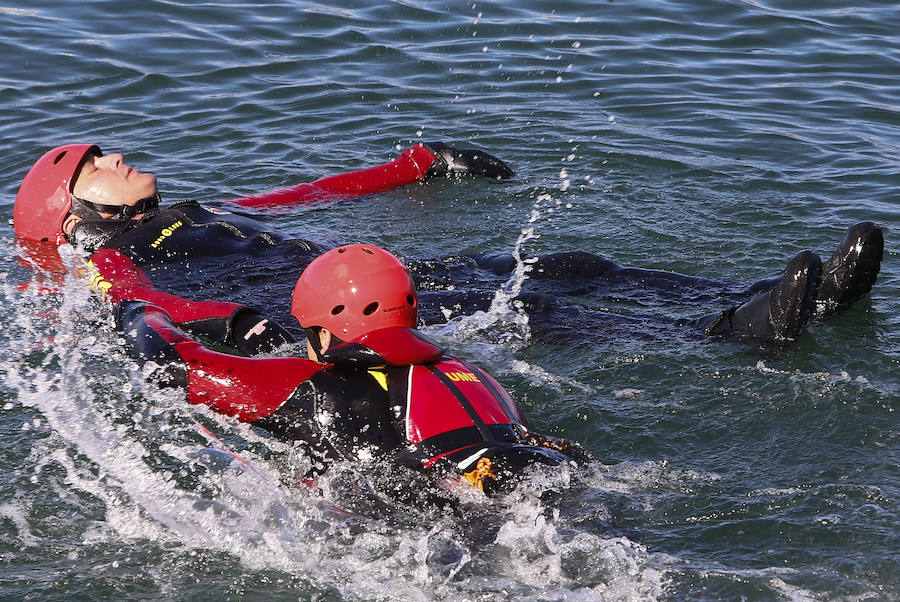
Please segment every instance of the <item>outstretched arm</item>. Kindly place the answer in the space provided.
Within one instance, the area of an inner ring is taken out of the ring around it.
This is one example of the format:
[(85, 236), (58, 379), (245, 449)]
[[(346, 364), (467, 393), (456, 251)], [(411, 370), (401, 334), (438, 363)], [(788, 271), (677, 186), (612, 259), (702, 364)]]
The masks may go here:
[(364, 169), (322, 178), (311, 183), (304, 183), (291, 187), (257, 195), (230, 200), (238, 205), (247, 206), (275, 206), (313, 202), (337, 198), (347, 198), (376, 193), (436, 177), (454, 175), (484, 176), (495, 178), (507, 178), (513, 175), (512, 170), (499, 159), (483, 151), (472, 149), (459, 150), (442, 143), (423, 143), (404, 150), (400, 157), (384, 164)]
[(93, 254), (89, 264), (93, 272), (90, 279), (91, 287), (101, 293), (114, 303), (125, 301), (141, 301), (156, 306), (167, 314), (175, 324), (193, 334), (205, 337), (214, 343), (231, 346), (238, 352), (247, 355), (270, 352), (285, 344), (295, 342), (293, 337), (275, 321), (268, 320), (256, 309), (235, 303), (214, 301), (191, 301), (172, 294), (154, 289), (148, 277), (124, 254), (116, 250), (104, 248)]
[(115, 310), (117, 325), (123, 333), (130, 352), (139, 361), (156, 363), (162, 366), (165, 379), (161, 384), (184, 387), (189, 403), (208, 405), (220, 413), (235, 416), (242, 421), (253, 422), (273, 414), (288, 400), (299, 385), (324, 368), (323, 364), (299, 358), (247, 358), (216, 352), (205, 347), (177, 326), (169, 312), (147, 302), (126, 300), (117, 304)]

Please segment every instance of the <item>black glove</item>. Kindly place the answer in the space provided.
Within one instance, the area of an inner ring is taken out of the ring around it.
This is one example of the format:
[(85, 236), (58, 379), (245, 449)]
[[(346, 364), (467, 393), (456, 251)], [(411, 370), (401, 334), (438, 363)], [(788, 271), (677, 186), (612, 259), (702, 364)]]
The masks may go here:
[(240, 352), (249, 355), (254, 355), (260, 353), (271, 353), (284, 344), (296, 342), (293, 336), (275, 321), (269, 320), (256, 311), (250, 308), (243, 308), (232, 315), (228, 325), (229, 342)]
[(426, 174), (426, 179), (432, 177), (453, 175), (482, 176), (500, 179), (511, 178), (515, 174), (503, 161), (483, 151), (475, 149), (457, 149), (440, 142), (423, 143), (423, 146), (434, 154), (436, 158)]

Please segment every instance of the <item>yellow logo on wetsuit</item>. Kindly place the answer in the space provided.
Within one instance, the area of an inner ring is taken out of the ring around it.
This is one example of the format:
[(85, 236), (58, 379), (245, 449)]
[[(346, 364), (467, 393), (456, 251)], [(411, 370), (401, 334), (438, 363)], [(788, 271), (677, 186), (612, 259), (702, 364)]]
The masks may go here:
[(183, 225), (183, 222), (179, 220), (173, 223), (169, 226), (163, 229), (160, 235), (154, 242), (150, 244), (151, 248), (156, 248), (168, 237), (172, 235), (175, 230)]
[(456, 382), (462, 381), (465, 382), (481, 382), (479, 378), (475, 374), (468, 372), (443, 372), (451, 381)]
[(88, 261), (88, 270), (90, 274), (89, 281), (89, 285), (91, 290), (98, 292), (105, 296), (109, 289), (113, 286), (112, 283), (106, 280), (96, 267), (93, 261)]
[(383, 370), (377, 369), (371, 369), (367, 371), (386, 392), (388, 389), (387, 374)]

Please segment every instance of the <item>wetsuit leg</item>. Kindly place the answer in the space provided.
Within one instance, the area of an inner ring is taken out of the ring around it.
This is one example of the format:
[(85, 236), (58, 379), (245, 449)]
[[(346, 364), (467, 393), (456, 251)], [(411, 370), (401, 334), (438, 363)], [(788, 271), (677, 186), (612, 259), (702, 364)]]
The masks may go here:
[[(606, 290), (613, 289), (620, 294), (624, 291), (638, 291), (664, 294), (667, 299), (702, 301), (732, 295), (742, 287), (712, 279), (681, 274), (659, 270), (625, 267), (596, 254), (582, 251), (573, 251), (547, 254), (539, 256), (531, 263), (528, 278), (533, 281), (541, 281), (539, 285), (541, 292), (552, 294), (580, 293), (583, 288), (588, 284), (589, 292), (598, 293), (598, 289)], [(477, 266), (498, 275), (510, 275), (516, 267), (515, 258), (509, 254), (496, 255), (477, 255), (472, 257)]]
[[(657, 316), (640, 315), (636, 316), (606, 311), (590, 310), (578, 305), (566, 304), (556, 295), (526, 292), (510, 300), (514, 308), (528, 314), (530, 332), (537, 339), (563, 345), (577, 345), (617, 339), (661, 340), (681, 336), (702, 335), (702, 328), (691, 321), (676, 321)], [(446, 323), (451, 316), (470, 315), (478, 311), (486, 311), (490, 308), (496, 291), (482, 291), (441, 290), (420, 292), (420, 320), (426, 324)]]
[[(793, 340), (801, 334), (813, 312), (813, 303), (821, 283), (822, 263), (817, 254), (804, 250), (793, 257), (775, 286), (755, 294), (747, 301), (730, 309), (695, 320), (672, 320), (656, 316), (632, 316), (591, 310), (562, 304), (556, 296), (524, 293), (517, 298), (529, 316), (533, 334), (546, 336), (555, 341), (579, 341), (623, 337), (650, 340), (679, 335), (690, 336), (690, 332), (712, 334), (737, 334), (763, 340)], [(677, 280), (678, 275), (662, 272), (663, 281)]]
[[(538, 257), (530, 263), (529, 278), (542, 279), (593, 278), (608, 276), (624, 269), (617, 264), (596, 254), (580, 251), (545, 254)], [(472, 257), (478, 267), (488, 270), (498, 275), (510, 275), (516, 267), (516, 261), (512, 254), (497, 254), (495, 255), (476, 255)]]
[(794, 256), (788, 263), (784, 273), (773, 287), (756, 293), (746, 302), (736, 307), (699, 319), (696, 324), (709, 334), (735, 333), (766, 340), (794, 340), (801, 334), (813, 312), (815, 299), (821, 282), (822, 266), (821, 259), (810, 251), (802, 251)]
[[(694, 333), (719, 334), (731, 333), (767, 340), (790, 340), (800, 335), (812, 313), (812, 305), (821, 281), (821, 258), (806, 250), (796, 255), (781, 276), (760, 282), (750, 287), (669, 272), (624, 267), (592, 253), (580, 252), (558, 253), (540, 256), (533, 262), (523, 292), (514, 300), (528, 313), (532, 332), (537, 337), (569, 342), (627, 337), (648, 340)], [(591, 310), (561, 302), (559, 297), (569, 294), (595, 294), (599, 292), (614, 294), (615, 298), (651, 296), (666, 301), (698, 301), (725, 300), (736, 304), (729, 309), (693, 320), (670, 319), (658, 316), (630, 315)], [(478, 294), (456, 290), (440, 291), (443, 306), (454, 304), (463, 313), (487, 309), (493, 296), (493, 290)], [(515, 257), (508, 255), (479, 255), (468, 258), (480, 269), (501, 277), (511, 274), (516, 266)], [(470, 285), (477, 279), (470, 277), (462, 286)]]
[[(870, 292), (876, 280), (883, 256), (884, 241), (881, 229), (872, 222), (860, 222), (850, 227), (835, 251), (823, 265), (821, 285), (815, 301), (815, 310), (813, 318), (819, 320), (825, 319), (849, 307), (855, 302)], [(781, 282), (783, 274), (756, 282), (747, 290), (751, 295), (769, 291)]]
[[(745, 286), (724, 284), (718, 281), (667, 272), (623, 267), (596, 254), (584, 252), (567, 252), (539, 256), (525, 283), (525, 289), (513, 301), (515, 307), (528, 313), (530, 331), (536, 338), (567, 345), (618, 339), (661, 340), (677, 337), (703, 336), (704, 323), (655, 315), (628, 315), (627, 310), (608, 311), (594, 310), (564, 302), (565, 295), (610, 295), (619, 302), (633, 289), (640, 289), (632, 296), (651, 297), (651, 301), (687, 300), (694, 302), (727, 299), (730, 303), (747, 299)], [(498, 291), (516, 267), (516, 259), (509, 254), (449, 258), (436, 261), (407, 261), (420, 291), (420, 320), (427, 324), (446, 322), (452, 316), (471, 314), (489, 309)]]
[(530, 332), (535, 339), (575, 348), (603, 341), (660, 341), (678, 338), (705, 337), (701, 328), (691, 321), (669, 319), (663, 316), (643, 314), (627, 314), (622, 311), (614, 312), (588, 309), (578, 305), (565, 304), (553, 295), (526, 293), (515, 298), (514, 303), (528, 315)]

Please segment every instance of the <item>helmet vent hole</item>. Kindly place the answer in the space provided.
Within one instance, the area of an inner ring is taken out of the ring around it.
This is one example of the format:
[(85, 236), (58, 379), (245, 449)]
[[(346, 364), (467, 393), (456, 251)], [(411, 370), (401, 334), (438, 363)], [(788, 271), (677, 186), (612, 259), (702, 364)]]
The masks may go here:
[(411, 295), (407, 295), (406, 299), (409, 306), (414, 307), (415, 305), (415, 298)]
[(68, 151), (63, 151), (55, 157), (54, 162), (53, 160), (54, 165), (58, 164), (66, 155)]
[(341, 254), (346, 252), (347, 249), (345, 248), (340, 248), (336, 250), (338, 251), (337, 252)]
[(372, 250), (368, 248), (363, 247), (361, 250), (366, 253), (372, 255), (374, 254)]
[(380, 304), (377, 302), (372, 302), (365, 307), (363, 311), (364, 315), (368, 316), (376, 312)]
[(337, 315), (341, 313), (345, 308), (345, 306), (343, 305), (336, 305), (338, 306), (333, 307), (331, 311), (332, 316), (333, 315)]

